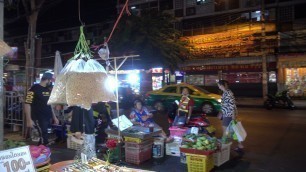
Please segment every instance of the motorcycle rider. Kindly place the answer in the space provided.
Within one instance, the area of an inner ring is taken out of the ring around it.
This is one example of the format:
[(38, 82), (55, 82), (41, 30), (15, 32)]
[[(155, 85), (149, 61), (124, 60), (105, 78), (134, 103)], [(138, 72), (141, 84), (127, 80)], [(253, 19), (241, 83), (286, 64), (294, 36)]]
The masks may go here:
[(194, 104), (194, 100), (189, 96), (189, 89), (185, 87), (182, 91), (182, 96), (178, 105), (178, 108), (177, 115), (174, 120), (173, 125), (176, 126), (180, 126), (184, 125), (184, 124), (189, 122), (192, 112)]

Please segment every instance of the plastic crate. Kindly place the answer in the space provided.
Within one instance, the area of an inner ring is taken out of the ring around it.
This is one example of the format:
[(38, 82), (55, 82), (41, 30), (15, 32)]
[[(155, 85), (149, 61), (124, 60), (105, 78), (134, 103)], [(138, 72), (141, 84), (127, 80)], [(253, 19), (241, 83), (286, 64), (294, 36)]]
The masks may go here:
[(170, 136), (175, 137), (183, 137), (186, 132), (187, 132), (188, 128), (186, 127), (184, 127), (182, 128), (173, 126), (169, 128), (170, 132)]
[(181, 141), (174, 141), (170, 143), (167, 143), (166, 146), (166, 155), (175, 156), (180, 157), (180, 151)]
[(215, 166), (220, 166), (229, 160), (230, 156), (230, 152), (231, 144), (233, 143), (230, 143), (226, 144), (222, 144), (220, 150), (213, 154), (214, 162)]
[(186, 154), (186, 158), (187, 162), (188, 172), (207, 172), (211, 171), (214, 167), (214, 160), (212, 155), (207, 155), (209, 156), (204, 155), (188, 154)]
[(148, 145), (152, 146), (153, 142), (153, 139), (149, 139), (151, 140), (147, 140), (141, 143), (129, 142), (125, 142), (125, 147), (128, 148), (140, 149), (144, 147), (147, 147)]
[(67, 137), (67, 147), (68, 149), (79, 150), (83, 144), (83, 140), (77, 139), (70, 134), (68, 134)]
[(125, 147), (125, 159), (127, 163), (137, 164), (138, 165), (143, 162), (147, 160), (151, 159), (152, 155), (152, 144), (149, 144), (139, 149), (135, 148), (127, 147)]

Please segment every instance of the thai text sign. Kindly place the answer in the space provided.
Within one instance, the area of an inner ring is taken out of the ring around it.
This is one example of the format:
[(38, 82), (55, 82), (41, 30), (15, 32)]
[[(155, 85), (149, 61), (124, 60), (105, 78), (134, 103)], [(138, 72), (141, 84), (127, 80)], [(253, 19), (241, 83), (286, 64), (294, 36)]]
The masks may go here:
[(36, 171), (34, 166), (33, 163), (29, 149), (29, 146), (23, 146), (25, 147), (20, 147), (12, 149), (5, 150), (0, 152), (0, 171), (3, 172), (34, 172)]

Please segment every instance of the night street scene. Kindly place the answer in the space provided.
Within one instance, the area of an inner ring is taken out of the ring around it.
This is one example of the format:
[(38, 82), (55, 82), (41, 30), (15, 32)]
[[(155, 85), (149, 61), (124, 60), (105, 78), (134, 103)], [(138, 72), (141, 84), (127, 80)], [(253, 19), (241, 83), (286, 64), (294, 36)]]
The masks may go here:
[(306, 167), (306, 15), (306, 0), (0, 0), (0, 74), (3, 78), (0, 84), (0, 172), (214, 172), (303, 172)]

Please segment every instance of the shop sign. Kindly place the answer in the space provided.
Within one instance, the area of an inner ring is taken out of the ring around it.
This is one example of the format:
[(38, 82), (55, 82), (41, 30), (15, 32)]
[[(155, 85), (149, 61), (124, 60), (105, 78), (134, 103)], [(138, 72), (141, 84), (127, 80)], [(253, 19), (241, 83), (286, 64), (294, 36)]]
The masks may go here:
[(163, 68), (152, 68), (152, 73), (163, 73)]
[(278, 56), (278, 62), (277, 67), (280, 68), (292, 68), (305, 67), (306, 65), (306, 54), (302, 53), (291, 53), (289, 54), (282, 54)]
[(258, 70), (262, 69), (262, 65), (260, 64), (243, 64), (241, 65), (218, 65), (200, 66), (191, 66), (183, 67), (182, 70), (185, 71), (215, 71), (222, 70), (226, 71), (245, 70)]
[(36, 171), (34, 166), (33, 163), (29, 149), (29, 146), (23, 146), (25, 147), (20, 147), (12, 149), (5, 150), (0, 152), (0, 171), (2, 172), (6, 171), (7, 172), (34, 172)]

